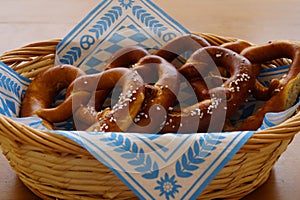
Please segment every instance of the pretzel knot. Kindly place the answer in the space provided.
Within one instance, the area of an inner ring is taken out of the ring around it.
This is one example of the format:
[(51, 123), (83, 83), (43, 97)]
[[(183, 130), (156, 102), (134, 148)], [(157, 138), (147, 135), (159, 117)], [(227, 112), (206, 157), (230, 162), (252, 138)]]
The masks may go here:
[[(72, 109), (68, 101), (62, 104), (59, 109), (55, 107), (53, 109), (52, 105), (55, 98), (62, 90), (67, 88), (76, 78), (85, 74), (85, 73), (78, 68), (74, 66), (70, 65), (58, 65), (47, 70), (39, 74), (32, 82), (27, 89), (23, 99), (20, 114), (21, 117), (37, 116), (43, 119), (43, 124), (50, 129), (54, 129), (53, 122), (61, 122), (66, 120), (72, 116)], [(89, 95), (87, 93), (80, 93), (78, 100), (83, 104), (85, 100)]]
[(112, 68), (123, 67), (130, 67), (136, 64), (139, 60), (145, 56), (150, 55), (150, 54), (147, 50), (142, 47), (138, 46), (129, 46), (122, 48), (114, 53), (107, 62), (106, 67), (105, 65), (105, 70)]
[[(97, 121), (110, 111), (110, 108), (105, 108), (107, 109), (102, 110), (104, 104), (107, 100), (112, 91), (112, 88), (107, 89), (96, 89), (92, 94), (88, 103), (83, 105), (82, 103), (79, 108), (73, 112), (73, 119), (76, 123), (76, 130), (85, 130), (91, 126), (92, 124), (96, 124)], [(122, 48), (114, 53), (109, 59), (104, 67), (104, 71), (109, 69), (123, 67), (129, 68), (134, 65), (143, 57), (151, 54), (147, 50), (142, 47), (138, 46), (128, 46), (123, 48)], [(66, 96), (69, 97), (74, 85), (70, 87), (69, 86)]]
[(167, 61), (171, 63), (177, 58), (188, 52), (193, 52), (203, 47), (210, 46), (209, 42), (203, 38), (197, 35), (193, 34), (188, 34), (179, 37), (169, 42), (156, 51), (154, 54), (163, 58)]
[(146, 98), (142, 108), (138, 114), (135, 119), (135, 123), (129, 127), (129, 132), (138, 132), (155, 133), (160, 131), (161, 126), (165, 121), (167, 113), (170, 107), (174, 105), (179, 88), (179, 81), (180, 75), (176, 68), (171, 64), (162, 58), (158, 56), (153, 55), (149, 55), (142, 58), (135, 64), (133, 69), (141, 76), (147, 85), (150, 91), (150, 96), (148, 92), (147, 98)]
[(284, 110), (292, 106), (295, 102), (299, 93), (300, 89), (300, 42), (288, 41), (282, 40), (284, 41), (275, 41), (262, 45), (258, 45), (249, 47), (243, 50), (241, 54), (251, 61), (254, 64), (260, 64), (277, 59), (282, 58), (288, 58), (292, 60), (287, 74), (280, 79), (272, 79), (269, 87), (263, 87), (259, 85), (255, 87), (255, 96), (259, 99), (266, 100), (265, 104), (260, 108), (251, 116), (246, 119), (242, 123), (237, 129), (242, 130), (254, 130), (258, 129), (261, 125), (264, 117), (267, 112), (279, 112)]
[[(121, 70), (125, 70), (139, 74), (145, 83), (145, 97), (142, 105), (136, 115), (132, 114), (133, 120), (129, 127), (122, 128), (122, 131), (132, 132), (157, 133), (165, 120), (168, 108), (172, 106), (175, 102), (179, 87), (179, 73), (173, 65), (158, 56), (148, 54), (145, 50), (140, 47), (130, 46), (122, 49), (115, 53), (110, 60), (102, 73), (100, 74), (106, 74), (112, 71)], [(107, 117), (111, 111), (109, 108), (99, 112), (99, 108), (103, 105), (104, 101), (113, 88), (100, 87), (94, 88), (93, 96), (88, 104), (82, 105), (76, 110), (73, 117), (75, 122), (77, 122), (76, 128), (82, 130), (94, 123), (94, 125), (88, 128), (88, 130), (115, 131), (121, 131), (121, 130), (109, 128), (111, 123), (106, 122), (102, 124), (102, 128), (99, 127), (97, 119), (107, 118)], [(67, 97), (74, 92), (75, 86), (80, 80), (76, 80), (72, 86), (68, 88)], [(87, 82), (91, 82), (91, 80), (86, 80), (86, 77), (98, 76), (100, 75), (88, 75), (80, 78)], [(113, 121), (116, 121), (119, 126), (120, 124), (121, 117), (114, 117)], [(111, 74), (110, 77), (104, 77), (103, 80), (108, 79), (112, 79)], [(128, 88), (126, 86), (123, 91), (124, 94)], [(78, 91), (87, 91), (80, 89), (76, 86)], [(120, 85), (125, 85), (129, 83), (120, 83)], [(127, 55), (124, 58), (123, 52)], [(128, 60), (123, 61), (127, 56)]]
[[(112, 107), (108, 107), (96, 114), (94, 119), (98, 119), (94, 123), (89, 125), (91, 126), (85, 130), (92, 131), (110, 131), (125, 132), (131, 124), (133, 120), (141, 108), (143, 102), (145, 97), (145, 85), (143, 80), (139, 74), (135, 71), (130, 69), (124, 68), (113, 68), (97, 74), (88, 75), (82, 76), (75, 80), (73, 83), (71, 94), (70, 96), (75, 95), (78, 93), (85, 92), (95, 93), (100, 92), (100, 97), (103, 103), (109, 93), (115, 88), (122, 87), (121, 92), (118, 96), (118, 100)], [(74, 124), (80, 123), (75, 118)], [(79, 107), (76, 103), (77, 107), (75, 109)], [(92, 110), (96, 110), (93, 107)]]
[(165, 121), (168, 109), (174, 105), (179, 88), (179, 78), (180, 74), (174, 66), (161, 57), (156, 55), (150, 55), (147, 51), (140, 47), (134, 46), (129, 46), (121, 49), (114, 54), (108, 63), (105, 69), (117, 68), (121, 67), (130, 68), (137, 72), (143, 79), (146, 85), (146, 96), (141, 109), (134, 119), (134, 123), (128, 128), (128, 132), (134, 132), (155, 133), (160, 131), (161, 126)]
[[(170, 132), (189, 133), (192, 131), (196, 132), (199, 131), (203, 132), (212, 131), (222, 131), (224, 122), (226, 117), (234, 112), (246, 99), (253, 84), (255, 79), (253, 73), (252, 66), (248, 59), (228, 49), (215, 46), (210, 46), (201, 48), (194, 52), (184, 65), (178, 70), (189, 82), (192, 86), (197, 96), (199, 101), (195, 104), (180, 110), (175, 110), (168, 113), (166, 123), (161, 132), (163, 133)], [(222, 69), (221, 74), (219, 69)]]

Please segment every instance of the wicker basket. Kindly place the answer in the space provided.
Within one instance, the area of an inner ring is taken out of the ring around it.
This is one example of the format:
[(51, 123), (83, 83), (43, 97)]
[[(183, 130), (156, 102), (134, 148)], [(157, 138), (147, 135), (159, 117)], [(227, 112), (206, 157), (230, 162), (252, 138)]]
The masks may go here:
[[(4, 154), (20, 179), (30, 190), (38, 196), (44, 199), (83, 199), (87, 200), (98, 199), (132, 199), (136, 198), (133, 192), (125, 186), (123, 182), (116, 177), (107, 167), (96, 160), (90, 153), (74, 142), (67, 138), (44, 131), (37, 130), (16, 122), (7, 117), (0, 115), (0, 143)], [(215, 178), (198, 198), (201, 199), (213, 199), (217, 198), (226, 199), (238, 199), (243, 197), (253, 191), (265, 182), (268, 178), (271, 170), (280, 156), (285, 150), (294, 137), (300, 130), (300, 114), (298, 113), (280, 125), (261, 131), (256, 132), (229, 162)], [(53, 66), (56, 46), (61, 40), (51, 40), (51, 41), (35, 43), (26, 46), (19, 49), (8, 52), (0, 56), (0, 60), (22, 75), (29, 78), (34, 78), (37, 74), (46, 69)], [(201, 36), (205, 38), (214, 45), (219, 45), (223, 43), (236, 40), (237, 39), (202, 33)], [(281, 60), (276, 65), (286, 64), (287, 60)]]

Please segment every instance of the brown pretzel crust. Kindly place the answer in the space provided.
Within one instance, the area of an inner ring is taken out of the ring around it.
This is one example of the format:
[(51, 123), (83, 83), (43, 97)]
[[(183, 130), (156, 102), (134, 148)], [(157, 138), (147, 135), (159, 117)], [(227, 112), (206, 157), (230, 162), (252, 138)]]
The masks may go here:
[(171, 63), (172, 61), (185, 52), (190, 51), (194, 52), (200, 48), (208, 46), (210, 46), (209, 42), (203, 38), (197, 35), (193, 34), (187, 34), (189, 35), (184, 35), (172, 40), (156, 51), (154, 54), (163, 58), (167, 61)]
[(107, 69), (121, 67), (130, 67), (135, 64), (142, 58), (145, 56), (150, 55), (150, 54), (147, 50), (142, 47), (138, 46), (129, 46), (122, 48), (114, 53), (110, 58), (107, 63), (105, 67), (105, 71)]
[[(81, 104), (79, 108), (73, 112), (73, 119), (74, 125), (76, 130), (85, 130), (91, 126), (92, 125), (96, 123), (101, 116), (98, 112), (101, 112), (102, 107), (110, 92), (110, 90), (98, 90), (93, 93), (92, 93), (91, 97), (86, 105), (82, 104)], [(103, 111), (102, 114), (104, 113)]]
[[(53, 129), (52, 124), (48, 122), (54, 122), (48, 119), (51, 118), (51, 114), (56, 112), (52, 112), (56, 108), (50, 108), (56, 95), (62, 90), (66, 88), (79, 76), (85, 75), (79, 68), (71, 65), (60, 65), (51, 68), (39, 74), (32, 82), (27, 89), (24, 97), (22, 101), (22, 104), (20, 112), (20, 117), (36, 116), (41, 117), (47, 125), (47, 127)], [(72, 115), (72, 110), (66, 110), (66, 112), (60, 113), (55, 117), (57, 122), (59, 121), (63, 121)], [(44, 109), (50, 109), (50, 116), (46, 117), (43, 112), (40, 111)]]
[[(245, 101), (254, 82), (254, 77), (251, 63), (244, 57), (228, 49), (215, 46), (208, 46), (200, 49), (193, 53), (193, 54), (184, 66), (182, 66), (179, 70), (188, 80), (196, 85), (199, 79), (200, 88), (207, 87), (207, 91), (204, 93), (200, 90), (195, 90), (196, 93), (201, 93), (200, 95), (204, 100), (182, 110), (181, 112), (177, 111), (170, 112), (167, 119), (167, 122), (161, 132), (174, 132), (187, 133), (193, 131), (197, 131), (206, 132), (210, 128), (210, 131), (221, 131), (223, 127), (222, 121), (224, 122), (226, 116), (232, 113)], [(203, 77), (207, 77), (212, 69), (217, 69), (217, 65), (223, 67), (232, 75), (225, 81), (211, 86), (202, 86), (205, 82)], [(210, 123), (216, 123), (214, 127), (210, 127)], [(214, 121), (210, 122), (212, 118)]]
[[(130, 132), (139, 132), (154, 133), (159, 131), (161, 124), (163, 124), (165, 120), (167, 111), (169, 107), (173, 106), (176, 100), (176, 96), (178, 92), (179, 86), (179, 74), (176, 68), (171, 64), (161, 57), (156, 55), (147, 55), (146, 51), (142, 47), (132, 46), (130, 47), (125, 47), (121, 49), (112, 56), (115, 63), (119, 63), (114, 65), (110, 64), (107, 65), (106, 69), (113, 68), (124, 67), (128, 68), (132, 67), (143, 79), (147, 85), (147, 91), (149, 91), (148, 95), (146, 95), (146, 98), (140, 111), (137, 115), (134, 120), (135, 123), (131, 124), (128, 130)], [(127, 56), (130, 61), (126, 61)], [(125, 57), (122, 53), (126, 54)]]
[[(254, 85), (251, 92), (254, 97), (258, 100), (266, 100), (270, 98), (273, 94), (275, 89), (278, 87), (279, 81), (274, 79), (275, 80), (272, 80), (269, 87), (267, 87), (263, 86), (256, 78)], [(240, 54), (243, 50), (253, 45), (253, 44), (247, 41), (242, 40), (238, 40), (236, 41), (225, 43), (219, 46), (222, 47), (227, 48), (236, 52)], [(262, 69), (261, 64), (256, 64), (252, 63), (253, 69), (256, 77), (258, 76), (261, 70)]]
[[(81, 105), (76, 111), (73, 116), (74, 119), (77, 123), (76, 128), (80, 130), (84, 130), (96, 122), (100, 118), (99, 113), (102, 106), (105, 100), (111, 91), (108, 90), (97, 90), (91, 98), (90, 102), (86, 105)], [(151, 54), (147, 50), (142, 47), (138, 46), (128, 46), (122, 48), (114, 53), (107, 62), (103, 70), (107, 70), (113, 68), (124, 67), (129, 68), (136, 64), (138, 60), (145, 56)], [(72, 90), (71, 88), (68, 90)]]
[(253, 44), (247, 41), (243, 40), (239, 40), (241, 39), (231, 42), (223, 43), (223, 44), (219, 46), (221, 47), (229, 49), (237, 53), (243, 52), (242, 51), (246, 48), (252, 46)]
[[(99, 90), (106, 90), (110, 91), (118, 85), (122, 87), (122, 93), (120, 94), (118, 102), (104, 115), (97, 122), (87, 129), (89, 131), (112, 131), (125, 132), (130, 125), (140, 109), (144, 100), (144, 96), (145, 88), (143, 79), (133, 70), (125, 68), (112, 68), (97, 74), (88, 75), (82, 76), (76, 79), (73, 83), (73, 89), (70, 96), (79, 92), (88, 92), (92, 93)], [(80, 104), (75, 107), (79, 108)]]
[(136, 64), (133, 69), (137, 71), (148, 85), (154, 83), (153, 87), (155, 91), (155, 94), (146, 99), (143, 107), (135, 119), (136, 123), (132, 125), (129, 129), (130, 132), (139, 132), (154, 133), (159, 131), (161, 124), (163, 124), (165, 120), (169, 107), (173, 106), (176, 100), (176, 96), (178, 92), (179, 88), (179, 73), (175, 67), (164, 59), (158, 56), (154, 55), (149, 55), (151, 56), (146, 56), (141, 59)]
[(295, 41), (289, 41), (286, 40), (282, 41), (274, 41), (267, 44), (262, 45), (258, 45), (247, 48), (241, 52), (242, 55), (249, 59), (252, 63), (259, 64), (263, 63), (280, 58), (288, 58), (292, 60), (290, 67), (286, 75), (280, 79), (278, 83), (273, 83), (278, 88), (272, 89), (273, 93), (269, 100), (253, 115), (247, 118), (241, 125), (238, 129), (241, 130), (254, 130), (258, 129), (261, 125), (264, 117), (267, 112), (279, 112), (284, 110), (292, 106), (295, 102), (299, 93), (300, 89), (300, 79), (299, 75), (300, 69), (300, 43)]

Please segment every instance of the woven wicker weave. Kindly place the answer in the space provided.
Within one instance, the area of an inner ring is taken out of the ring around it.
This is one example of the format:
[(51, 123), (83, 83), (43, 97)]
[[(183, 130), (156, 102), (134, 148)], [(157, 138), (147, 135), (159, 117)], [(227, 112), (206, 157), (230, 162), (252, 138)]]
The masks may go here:
[[(7, 117), (0, 115), (0, 142), (2, 150), (9, 162), (11, 166), (24, 184), (33, 192), (38, 196), (44, 199), (83, 199), (87, 200), (98, 199), (132, 199), (136, 198), (133, 192), (126, 187), (108, 168), (96, 160), (91, 154), (74, 142), (67, 138), (44, 131), (37, 130), (14, 121)], [(271, 170), (280, 156), (286, 149), (288, 145), (296, 134), (300, 131), (300, 114), (298, 113), (280, 125), (261, 131), (256, 132), (214, 179), (199, 197), (199, 199), (213, 199), (217, 198), (226, 199), (238, 199), (243, 197), (257, 188), (265, 182), (269, 176)], [(60, 40), (53, 40), (44, 42), (34, 43), (13, 51), (8, 52), (0, 56), (0, 60), (22, 75), (29, 78), (34, 78), (37, 74), (46, 69), (53, 66), (56, 46)], [(202, 33), (200, 35), (208, 40), (211, 44), (218, 45), (231, 41), (235, 41), (237, 39)], [(277, 60), (275, 65), (282, 65), (288, 63), (288, 60)]]

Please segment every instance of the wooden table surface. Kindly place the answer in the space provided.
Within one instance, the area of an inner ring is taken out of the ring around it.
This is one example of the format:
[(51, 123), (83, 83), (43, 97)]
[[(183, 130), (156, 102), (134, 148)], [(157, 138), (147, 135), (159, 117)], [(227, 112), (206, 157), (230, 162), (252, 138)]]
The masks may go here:
[[(158, 5), (189, 30), (201, 32), (208, 32), (225, 36), (231, 36), (245, 39), (257, 43), (264, 43), (270, 40), (279, 39), (287, 39), (300, 40), (300, 2), (296, 0), (226, 0), (222, 1), (218, 0), (152, 0)], [(0, 54), (6, 51), (11, 50), (36, 41), (40, 41), (63, 37), (93, 8), (101, 1), (99, 0), (18, 0), (7, 1), (1, 0), (0, 13)], [(299, 199), (300, 193), (300, 175), (299, 171), (300, 161), (300, 136), (298, 135), (276, 164), (268, 181), (261, 187), (251, 194), (244, 198), (244, 200), (250, 200), (254, 199), (258, 200), (269, 199), (276, 200)], [(0, 200), (23, 200), (38, 199), (19, 180), (11, 169), (7, 161), (1, 153), (0, 156)]]

